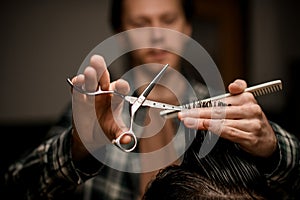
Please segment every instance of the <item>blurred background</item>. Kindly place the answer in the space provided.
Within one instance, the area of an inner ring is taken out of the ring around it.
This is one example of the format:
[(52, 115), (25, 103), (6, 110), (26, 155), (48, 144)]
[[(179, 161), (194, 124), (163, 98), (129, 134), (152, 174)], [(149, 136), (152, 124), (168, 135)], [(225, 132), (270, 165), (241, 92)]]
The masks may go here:
[[(1, 135), (0, 162), (1, 171), (13, 160), (28, 148), (35, 146), (42, 140), (50, 126), (54, 124), (71, 99), (70, 88), (67, 84), (66, 78), (75, 75), (85, 57), (93, 48), (112, 34), (108, 22), (109, 0), (79, 0), (75, 1), (67, 0), (29, 0), (25, 1), (17, 0), (1, 2), (1, 34), (0, 68), (1, 72), (0, 84), (1, 88), (0, 111), (0, 131)], [(298, 93), (300, 85), (297, 81), (300, 67), (300, 23), (300, 5), (299, 1), (293, 0), (278, 1), (274, 0), (195, 0), (194, 38), (205, 48), (217, 64), (223, 77), (225, 86), (236, 78), (243, 78), (251, 85), (280, 78), (283, 82), (283, 91), (257, 98), (270, 120), (276, 121), (285, 128), (300, 137), (299, 127), (297, 125), (299, 118), (297, 114), (300, 110)]]

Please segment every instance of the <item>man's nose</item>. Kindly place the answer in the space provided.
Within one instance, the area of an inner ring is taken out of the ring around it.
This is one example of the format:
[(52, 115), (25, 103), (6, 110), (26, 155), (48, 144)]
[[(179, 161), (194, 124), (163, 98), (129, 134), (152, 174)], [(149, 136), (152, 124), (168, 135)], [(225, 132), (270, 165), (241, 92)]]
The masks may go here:
[(164, 41), (164, 37), (163, 30), (162, 30), (158, 28), (153, 28), (151, 31), (151, 37), (150, 35), (151, 39), (151, 43), (154, 44), (158, 44)]

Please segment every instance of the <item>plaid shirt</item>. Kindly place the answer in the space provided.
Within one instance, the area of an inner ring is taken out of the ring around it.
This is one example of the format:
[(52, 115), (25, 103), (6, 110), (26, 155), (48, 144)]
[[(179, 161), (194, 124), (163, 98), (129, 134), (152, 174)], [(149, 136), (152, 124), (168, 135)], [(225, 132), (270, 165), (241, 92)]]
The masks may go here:
[[(139, 192), (139, 173), (127, 173), (115, 170), (98, 162), (96, 163), (97, 169), (89, 170), (89, 172), (81, 170), (72, 162), (71, 153), (71, 137), (72, 133), (71, 120), (71, 109), (70, 107), (58, 124), (51, 129), (49, 139), (47, 140), (30, 153), (10, 166), (9, 169), (5, 175), (7, 190), (10, 196), (17, 196), (21, 199), (65, 199), (69, 198), (76, 199), (103, 199), (107, 200), (112, 199), (116, 199), (133, 200), (138, 198)], [(261, 170), (265, 175), (270, 186), (274, 191), (278, 192), (280, 199), (293, 199), (293, 195), (300, 191), (300, 161), (299, 140), (293, 135), (287, 132), (275, 123), (270, 122), (276, 134), (278, 141), (278, 148), (273, 157), (266, 159), (262, 159), (258, 162)], [(126, 157), (117, 159), (118, 165), (128, 165)], [(109, 155), (113, 157), (115, 148), (111, 148)]]

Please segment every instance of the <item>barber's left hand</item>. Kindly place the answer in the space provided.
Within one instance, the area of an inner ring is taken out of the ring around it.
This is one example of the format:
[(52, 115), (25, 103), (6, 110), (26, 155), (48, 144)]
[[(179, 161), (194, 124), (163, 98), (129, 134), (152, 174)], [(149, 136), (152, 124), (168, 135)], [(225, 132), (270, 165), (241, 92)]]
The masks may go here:
[(230, 106), (223, 107), (197, 108), (187, 110), (179, 113), (178, 115), (179, 119), (183, 121), (186, 127), (201, 130), (208, 130), (220, 135), (220, 137), (227, 139), (238, 144), (244, 150), (255, 156), (266, 157), (271, 156), (277, 146), (277, 140), (275, 134), (264, 113), (252, 94), (248, 92), (243, 92), (247, 86), (246, 82), (238, 79), (229, 85), (228, 90), (233, 95), (223, 100), (226, 104), (230, 104)]

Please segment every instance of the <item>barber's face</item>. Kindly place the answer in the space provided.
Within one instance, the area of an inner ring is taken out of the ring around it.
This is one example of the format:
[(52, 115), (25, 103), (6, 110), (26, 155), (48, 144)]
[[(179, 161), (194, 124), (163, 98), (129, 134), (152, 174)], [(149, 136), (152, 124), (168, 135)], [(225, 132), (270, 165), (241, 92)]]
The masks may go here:
[[(122, 29), (125, 30), (147, 27), (155, 27), (171, 29), (180, 32), (189, 36), (191, 35), (191, 28), (189, 23), (187, 23), (180, 0), (124, 0), (122, 20)], [(155, 63), (168, 64), (172, 67), (177, 68), (178, 66), (179, 57), (176, 55), (165, 50), (168, 49), (181, 48), (181, 42), (173, 34), (169, 34), (165, 31), (155, 30), (144, 32), (140, 34), (135, 34), (129, 38), (132, 44), (142, 42), (148, 44), (152, 47), (158, 47), (156, 48), (145, 48), (140, 50), (134, 51), (133, 56), (135, 60), (136, 64)]]

